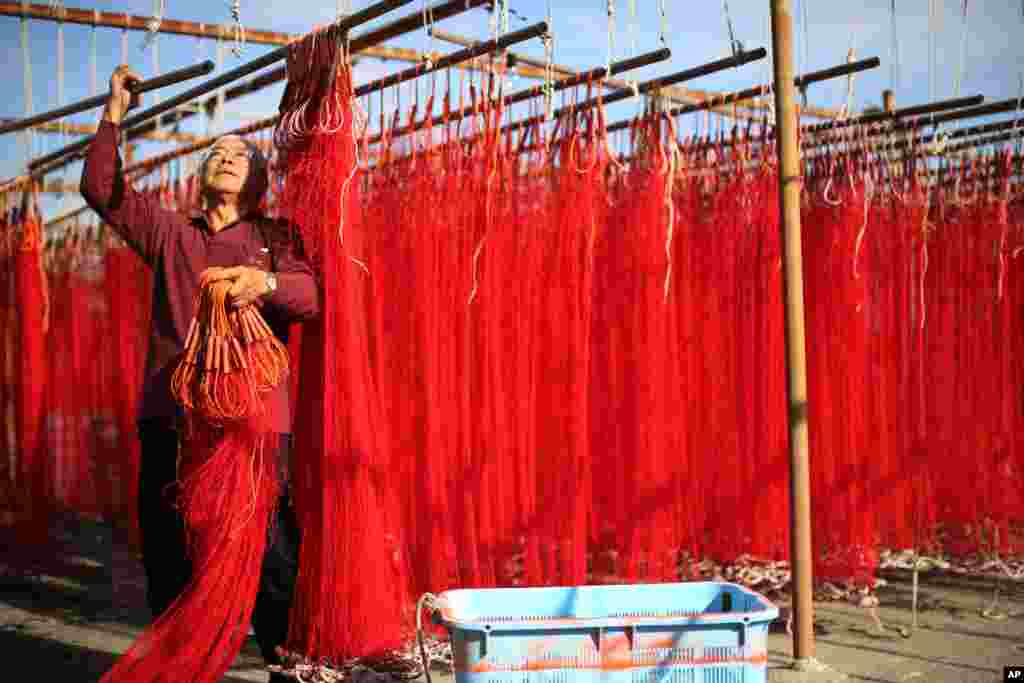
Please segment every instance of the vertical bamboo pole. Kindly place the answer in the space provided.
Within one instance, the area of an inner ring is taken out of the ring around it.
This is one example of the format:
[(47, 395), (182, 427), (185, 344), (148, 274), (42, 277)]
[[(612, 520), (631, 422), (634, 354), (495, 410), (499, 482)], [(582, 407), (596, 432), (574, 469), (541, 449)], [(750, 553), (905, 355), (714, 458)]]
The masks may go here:
[(887, 113), (891, 113), (895, 111), (895, 98), (893, 90), (889, 89), (884, 90), (882, 95), (883, 101), (883, 110)]
[(793, 656), (798, 664), (814, 657), (809, 465), (808, 449), (807, 394), (800, 210), (801, 175), (798, 140), (798, 123), (794, 98), (793, 25), (790, 0), (770, 0), (774, 56), (774, 88), (778, 120), (776, 128), (780, 175), (780, 203), (783, 253), (789, 423), (792, 597), (793, 618), (795, 622)]

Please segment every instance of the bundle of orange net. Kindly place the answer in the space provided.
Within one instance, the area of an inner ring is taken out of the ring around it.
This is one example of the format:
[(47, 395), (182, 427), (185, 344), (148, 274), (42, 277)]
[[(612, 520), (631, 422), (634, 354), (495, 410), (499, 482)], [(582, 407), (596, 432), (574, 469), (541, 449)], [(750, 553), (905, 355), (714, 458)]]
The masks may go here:
[(202, 282), (196, 315), (193, 319), (186, 339), (184, 355), (172, 378), (172, 392), (176, 400), (188, 411), (209, 420), (234, 420), (253, 415), (260, 407), (260, 397), (282, 382), (288, 371), (288, 352), (269, 327), (256, 306), (250, 305), (230, 311), (227, 304), (230, 281)]

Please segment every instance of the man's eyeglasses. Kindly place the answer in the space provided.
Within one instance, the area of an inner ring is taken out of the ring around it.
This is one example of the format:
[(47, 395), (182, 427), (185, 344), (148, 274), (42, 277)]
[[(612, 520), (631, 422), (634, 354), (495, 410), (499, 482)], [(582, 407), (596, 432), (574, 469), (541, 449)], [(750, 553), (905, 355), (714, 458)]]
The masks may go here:
[(236, 161), (242, 161), (249, 162), (252, 158), (252, 152), (247, 149), (235, 151), (221, 149), (217, 149), (210, 152), (207, 161), (217, 160), (222, 161), (230, 159)]

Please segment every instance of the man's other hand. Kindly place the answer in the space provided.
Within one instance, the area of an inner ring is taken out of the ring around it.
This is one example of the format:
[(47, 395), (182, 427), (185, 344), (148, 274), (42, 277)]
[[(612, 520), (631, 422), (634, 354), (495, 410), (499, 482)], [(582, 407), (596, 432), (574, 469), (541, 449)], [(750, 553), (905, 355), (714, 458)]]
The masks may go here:
[(232, 281), (232, 285), (228, 293), (231, 304), (237, 308), (256, 303), (270, 291), (267, 281), (268, 272), (246, 266), (224, 268), (215, 267), (206, 269), (201, 276), (202, 281), (207, 282), (226, 280)]

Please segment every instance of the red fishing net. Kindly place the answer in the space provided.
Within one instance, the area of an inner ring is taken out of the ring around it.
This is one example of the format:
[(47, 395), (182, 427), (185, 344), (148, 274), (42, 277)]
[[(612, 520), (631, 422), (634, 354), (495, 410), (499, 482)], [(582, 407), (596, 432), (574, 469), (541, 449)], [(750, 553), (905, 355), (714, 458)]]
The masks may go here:
[(141, 636), (104, 677), (103, 682), (165, 680), (169, 671), (179, 680), (218, 682), (241, 648), (254, 607), (271, 517), (280, 491), (277, 456), (271, 445), (263, 400), (268, 391), (284, 380), (288, 368), (287, 351), (271, 332), (254, 306), (229, 311), (227, 295), (231, 282), (203, 282), (195, 317), (191, 324), (184, 353), (172, 378), (172, 393), (186, 411), (187, 423), (181, 451), (179, 500), (187, 531), (193, 576), (185, 590)]

